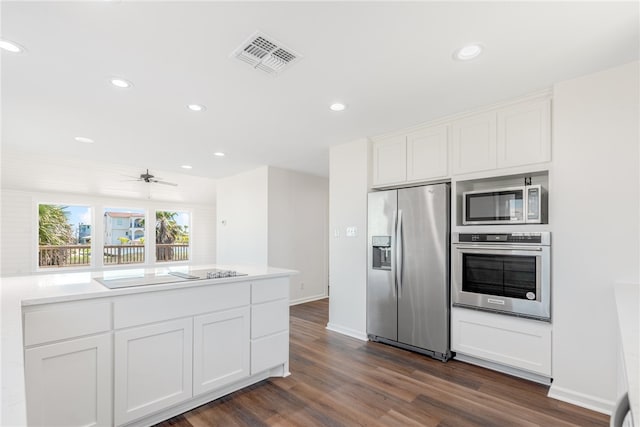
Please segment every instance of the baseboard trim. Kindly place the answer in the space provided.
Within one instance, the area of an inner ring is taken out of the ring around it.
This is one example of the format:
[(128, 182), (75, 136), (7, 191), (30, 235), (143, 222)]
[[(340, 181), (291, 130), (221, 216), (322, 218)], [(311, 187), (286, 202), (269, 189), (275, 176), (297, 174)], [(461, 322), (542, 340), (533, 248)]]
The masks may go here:
[(565, 402), (591, 410), (609, 415), (611, 415), (614, 407), (615, 407), (615, 402), (603, 399), (561, 387), (552, 384), (548, 393), (548, 397)]
[(358, 339), (362, 341), (368, 341), (368, 338), (367, 334), (357, 330), (330, 323), (328, 323), (325, 329), (335, 332), (348, 336)]
[(535, 373), (508, 366), (467, 355), (459, 353), (456, 353), (454, 359), (496, 371), (542, 384), (547, 386), (551, 384), (551, 378)]
[(328, 298), (328, 296), (323, 294), (321, 295), (317, 295), (298, 299), (290, 301), (290, 306), (301, 304), (305, 303), (319, 300)]

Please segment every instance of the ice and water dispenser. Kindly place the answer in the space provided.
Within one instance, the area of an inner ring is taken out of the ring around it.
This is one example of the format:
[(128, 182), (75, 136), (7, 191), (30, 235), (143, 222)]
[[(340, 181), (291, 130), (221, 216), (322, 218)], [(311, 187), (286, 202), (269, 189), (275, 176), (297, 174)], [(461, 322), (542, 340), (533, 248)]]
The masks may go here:
[(382, 270), (391, 270), (391, 236), (372, 236), (372, 248), (373, 252), (372, 257), (372, 268)]

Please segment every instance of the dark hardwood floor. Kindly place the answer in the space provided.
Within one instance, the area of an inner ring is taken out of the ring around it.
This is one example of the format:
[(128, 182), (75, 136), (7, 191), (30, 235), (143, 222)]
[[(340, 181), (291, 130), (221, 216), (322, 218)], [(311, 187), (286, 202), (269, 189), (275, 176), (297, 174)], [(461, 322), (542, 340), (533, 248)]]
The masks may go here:
[(269, 379), (173, 418), (159, 425), (192, 427), (209, 426), (504, 426), (608, 426), (607, 416), (546, 397), (547, 387), (454, 360), (443, 363), (428, 357), (381, 344), (361, 341), (326, 330), (328, 311), (328, 299), (291, 307), (290, 371), (292, 376)]

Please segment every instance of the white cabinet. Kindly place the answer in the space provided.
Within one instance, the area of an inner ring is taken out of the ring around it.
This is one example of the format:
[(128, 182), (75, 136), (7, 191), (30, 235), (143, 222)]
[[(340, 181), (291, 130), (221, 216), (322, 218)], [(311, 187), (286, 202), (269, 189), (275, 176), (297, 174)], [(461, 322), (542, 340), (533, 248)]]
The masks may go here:
[(488, 170), (496, 168), (496, 112), (490, 112), (483, 114), (479, 114), (454, 122), (452, 126), (453, 156), (453, 174), (460, 174)]
[(551, 100), (545, 97), (514, 104), (503, 108), (469, 116), (454, 122), (452, 126), (453, 156), (453, 174), (461, 174), (522, 166), (551, 161)]
[(497, 114), (497, 168), (503, 168), (551, 161), (551, 154), (550, 99), (540, 100), (541, 101), (523, 103), (499, 110)]
[(492, 313), (453, 307), (451, 311), (451, 345), (453, 351), (488, 361), (524, 370), (547, 377), (551, 377), (551, 341), (552, 327), (549, 323)]
[(435, 126), (407, 135), (407, 181), (424, 181), (447, 177), (449, 172), (448, 137), (448, 126)]
[(204, 281), (195, 286), (143, 292), (85, 301), (31, 305), (23, 308), (27, 408), (29, 425), (53, 426), (150, 425), (269, 377), (288, 374), (289, 306), (289, 277), (264, 277), (258, 280), (248, 279), (228, 282)]
[(251, 373), (255, 374), (284, 364), (285, 375), (288, 368), (289, 336), (289, 287), (288, 280), (278, 279), (255, 281), (252, 286), (251, 355)]
[(111, 333), (97, 335), (29, 348), (25, 349), (25, 378), (27, 394), (28, 422), (29, 426), (112, 426), (112, 413), (111, 398), (112, 394)]
[(250, 375), (250, 310), (248, 306), (242, 308), (214, 313), (195, 317), (194, 322), (193, 389), (195, 395), (227, 385)]
[(396, 136), (378, 140), (373, 143), (373, 186), (385, 186), (413, 182), (427, 181), (442, 178), (446, 178), (449, 174), (449, 152), (448, 133), (450, 128), (446, 125), (423, 128), (403, 136)]
[(115, 332), (114, 368), (115, 372), (115, 421), (118, 426), (185, 400), (192, 396), (192, 346), (193, 322), (192, 317), (124, 330)]
[(388, 185), (405, 182), (407, 178), (406, 141), (406, 136), (398, 136), (376, 141), (373, 145), (373, 186)]

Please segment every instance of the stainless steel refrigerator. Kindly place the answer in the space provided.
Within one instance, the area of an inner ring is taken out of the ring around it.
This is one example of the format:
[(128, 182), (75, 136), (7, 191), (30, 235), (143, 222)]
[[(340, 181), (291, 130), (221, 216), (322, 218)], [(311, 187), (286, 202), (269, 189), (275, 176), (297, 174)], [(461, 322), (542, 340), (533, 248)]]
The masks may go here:
[(449, 279), (450, 199), (450, 184), (432, 185), (368, 193), (368, 235), (367, 332), (370, 340), (383, 342), (430, 355), (435, 358), (445, 361), (451, 357), (449, 335), (449, 307), (450, 283)]

